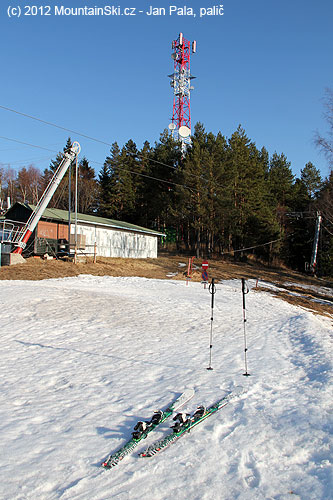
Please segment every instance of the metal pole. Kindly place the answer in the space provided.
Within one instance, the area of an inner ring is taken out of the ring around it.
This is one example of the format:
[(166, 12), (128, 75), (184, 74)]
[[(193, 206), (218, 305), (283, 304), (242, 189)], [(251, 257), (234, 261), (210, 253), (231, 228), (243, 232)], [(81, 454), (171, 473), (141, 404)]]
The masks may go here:
[(78, 158), (76, 155), (76, 159), (75, 178), (75, 263), (77, 263), (77, 216), (78, 196)]
[(314, 240), (311, 261), (310, 268), (313, 273), (315, 273), (317, 260), (317, 256), (319, 240), (320, 230), (322, 217), (319, 211), (317, 213), (316, 227)]
[(212, 366), (212, 362), (213, 332), (213, 320), (214, 300), (214, 296), (216, 292), (215, 279), (216, 278), (212, 278), (211, 284), (209, 286), (209, 292), (211, 295), (211, 327), (210, 331), (209, 360), (209, 365), (207, 369), (208, 370), (213, 370)]
[(71, 227), (71, 179), (72, 167), (70, 163), (68, 171), (69, 172), (68, 191), (68, 257), (70, 254), (70, 247)]
[(248, 288), (246, 288), (245, 284), (245, 280), (246, 279), (242, 278), (242, 286), (243, 306), (243, 315), (244, 335), (244, 353), (245, 367), (245, 371), (244, 376), (248, 376), (250, 375), (247, 370), (247, 350), (246, 327), (246, 312), (245, 299), (245, 295), (249, 292)]

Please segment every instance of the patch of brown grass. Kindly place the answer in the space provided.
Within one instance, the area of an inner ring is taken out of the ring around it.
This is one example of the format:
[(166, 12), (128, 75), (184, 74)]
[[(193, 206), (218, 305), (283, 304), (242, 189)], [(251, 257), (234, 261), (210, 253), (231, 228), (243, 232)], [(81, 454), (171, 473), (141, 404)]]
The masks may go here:
[(293, 305), (296, 305), (308, 310), (315, 314), (326, 316), (332, 318), (333, 316), (333, 301), (326, 296), (322, 297), (325, 301), (319, 302), (315, 299), (314, 299), (313, 295), (306, 292), (302, 289), (301, 293), (296, 295), (291, 294), (286, 291), (280, 290), (273, 290), (268, 288), (262, 287), (258, 287), (257, 290), (266, 292), (270, 293), (275, 297), (283, 300)]
[[(140, 259), (108, 258), (98, 257), (96, 265), (90, 258), (76, 264), (72, 262), (57, 260), (44, 260), (36, 258), (28, 258), (24, 264), (0, 268), (0, 280), (37, 280), (75, 276), (86, 274), (98, 276), (135, 276), (148, 278), (186, 280), (184, 273), (187, 269), (188, 258), (184, 256), (176, 256), (162, 255), (155, 259)], [(218, 280), (233, 279), (255, 279), (259, 282), (265, 281), (276, 285), (286, 290), (273, 291), (269, 289), (262, 288), (260, 289), (272, 293), (279, 298), (308, 309), (319, 314), (332, 315), (333, 311), (333, 305), (332, 296), (327, 295), (323, 292), (316, 292), (288, 284), (289, 282), (332, 288), (332, 283), (324, 281), (282, 268), (270, 269), (255, 262), (239, 263), (223, 260), (209, 260), (209, 278), (214, 277)], [(201, 260), (195, 259), (192, 281), (201, 282)], [(291, 295), (290, 292), (296, 292), (298, 295)], [(186, 264), (181, 268), (180, 263)]]

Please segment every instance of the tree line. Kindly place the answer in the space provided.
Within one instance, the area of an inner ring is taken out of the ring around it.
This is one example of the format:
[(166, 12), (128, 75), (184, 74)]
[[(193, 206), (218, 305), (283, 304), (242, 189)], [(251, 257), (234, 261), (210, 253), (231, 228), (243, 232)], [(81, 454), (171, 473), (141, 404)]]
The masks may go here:
[[(140, 150), (131, 138), (122, 148), (114, 142), (98, 176), (85, 157), (79, 161), (78, 208), (80, 212), (123, 221), (164, 232), (162, 246), (166, 249), (207, 258), (230, 255), (239, 260), (245, 260), (250, 254), (263, 261), (273, 264), (279, 261), (295, 269), (304, 271), (305, 263), (311, 260), (317, 212), (323, 216), (318, 255), (317, 272), (323, 275), (333, 275), (333, 174), (323, 180), (319, 170), (310, 162), (305, 165), (297, 179), (292, 171), (291, 164), (283, 153), (270, 155), (264, 146), (259, 150), (240, 125), (229, 139), (220, 133), (206, 132), (202, 123), (196, 123), (191, 145), (184, 154), (177, 143), (166, 129), (153, 146), (146, 142)], [(2, 200), (8, 195), (13, 200), (36, 203), (61, 160), (59, 154), (42, 173), (33, 166), (25, 167), (14, 174), (10, 169), (0, 169), (0, 181), (2, 185)], [(68, 210), (69, 200), (74, 198), (74, 167), (65, 176), (49, 206)], [(71, 197), (67, 196), (69, 183), (71, 187)], [(70, 137), (64, 149), (70, 147)]]
[[(9, 197), (12, 205), (15, 201), (36, 205), (46, 188), (63, 158), (63, 154), (59, 153), (46, 169), (42, 172), (31, 164), (27, 167), (23, 167), (17, 171), (9, 166), (6, 168), (0, 166), (0, 209), (6, 206), (7, 197)], [(87, 159), (84, 156), (78, 163), (78, 210), (82, 213), (91, 213), (96, 212), (98, 201), (98, 184), (94, 170), (89, 164)], [(74, 211), (75, 184), (75, 173), (76, 165), (72, 164), (58, 187), (56, 192), (49, 204), (49, 207), (69, 210), (69, 204)], [(64, 152), (70, 148), (72, 143), (69, 137), (63, 150)]]

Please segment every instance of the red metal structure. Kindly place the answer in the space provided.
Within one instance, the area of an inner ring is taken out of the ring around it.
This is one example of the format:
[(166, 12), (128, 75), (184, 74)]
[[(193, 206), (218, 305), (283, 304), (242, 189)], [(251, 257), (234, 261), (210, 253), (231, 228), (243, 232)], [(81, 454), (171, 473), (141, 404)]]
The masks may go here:
[(190, 144), (191, 126), (190, 92), (194, 87), (191, 86), (191, 79), (195, 78), (190, 73), (190, 54), (196, 52), (196, 42), (191, 42), (185, 39), (181, 32), (177, 39), (172, 42), (172, 57), (174, 61), (174, 73), (168, 76), (171, 78), (170, 86), (174, 88), (174, 96), (172, 122), (169, 126), (174, 138), (181, 141), (183, 152), (186, 148), (186, 144)]

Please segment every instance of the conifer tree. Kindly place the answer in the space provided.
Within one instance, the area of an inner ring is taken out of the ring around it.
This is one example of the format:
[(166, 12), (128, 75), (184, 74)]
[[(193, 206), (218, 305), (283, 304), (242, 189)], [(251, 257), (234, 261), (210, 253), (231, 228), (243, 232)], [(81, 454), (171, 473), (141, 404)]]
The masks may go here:
[(53, 176), (53, 172), (48, 168), (45, 168), (41, 176), (39, 184), (39, 189), (40, 193), (43, 193), (51, 180)]
[[(72, 162), (60, 183), (55, 193), (49, 203), (50, 207), (68, 210), (69, 206), (69, 197), (73, 199), (75, 187), (74, 183), (74, 179), (75, 171), (73, 167), (76, 163)], [(58, 153), (55, 159), (51, 161), (49, 168), (53, 175), (59, 166), (63, 158), (63, 154)], [(72, 142), (70, 137), (68, 137), (65, 147), (63, 148), (63, 152), (69, 151), (70, 147), (71, 149)], [(44, 170), (44, 175), (49, 176), (48, 172)], [(71, 182), (69, 183), (69, 176), (71, 176)], [(69, 196), (69, 184), (71, 192)], [(73, 208), (71, 205), (71, 209)]]
[[(255, 247), (251, 252), (269, 261), (278, 255), (294, 267), (302, 270), (305, 262), (309, 259), (313, 230), (313, 220), (299, 217), (291, 217), (293, 213), (305, 213), (319, 209), (316, 204), (328, 205), (327, 196), (331, 194), (331, 184), (326, 180), (325, 188), (320, 188), (321, 178), (318, 170), (309, 162), (301, 172), (301, 178), (295, 181), (290, 164), (285, 155), (274, 153), (272, 158), (264, 147), (259, 151), (240, 125), (228, 140), (220, 132), (216, 135), (206, 131), (202, 123), (196, 123), (191, 143), (185, 153), (181, 151), (179, 143), (174, 141), (169, 131), (165, 130), (152, 148), (147, 141), (139, 152), (133, 140), (128, 141), (120, 151), (118, 144), (114, 143), (99, 175), (99, 189), (98, 214), (126, 221), (163, 231), (169, 236), (176, 233), (178, 250), (184, 249), (198, 256), (208, 257), (215, 253), (221, 254), (250, 247)], [(271, 242), (285, 237), (284, 244)], [(326, 267), (329, 253), (325, 249)]]
[(208, 257), (212, 255), (214, 251), (222, 252), (223, 238), (225, 227), (225, 210), (222, 201), (225, 186), (224, 179), (226, 164), (226, 156), (227, 142), (224, 136), (219, 132), (215, 137), (211, 132), (207, 136), (207, 142), (208, 152), (207, 167), (204, 173), (207, 183), (207, 196), (205, 220), (206, 241), (205, 242), (206, 247), (205, 256)]
[(322, 178), (320, 172), (311, 162), (307, 162), (305, 166), (301, 171), (301, 182), (305, 185), (307, 192), (312, 200), (315, 196), (318, 191), (319, 192), (323, 184)]
[(275, 206), (279, 205), (282, 207), (288, 207), (292, 197), (292, 191), (294, 180), (294, 176), (291, 169), (291, 164), (283, 153), (279, 155), (275, 152), (272, 156), (270, 163), (269, 175), (268, 176), (270, 192), (271, 192)]
[(207, 189), (207, 181), (204, 174), (207, 169), (207, 163), (209, 158), (209, 154), (206, 146), (207, 142), (207, 135), (202, 124), (198, 122), (194, 128), (194, 132), (191, 146), (188, 150), (181, 170), (183, 186), (180, 186), (177, 191), (179, 195), (182, 217), (184, 225), (182, 230), (187, 250), (191, 249), (199, 257), (201, 254), (201, 250), (203, 235), (203, 229), (206, 223), (205, 217), (208, 192)]
[(136, 195), (135, 204), (136, 224), (146, 227), (150, 227), (151, 221), (149, 214), (150, 212), (151, 206), (154, 202), (154, 192), (151, 192), (148, 185), (150, 170), (150, 166), (151, 148), (149, 142), (145, 141), (142, 149), (138, 153), (138, 162), (137, 167), (139, 175), (136, 178)]
[(169, 228), (173, 227), (175, 221), (173, 208), (175, 207), (176, 199), (176, 192), (175, 185), (179, 180), (179, 167), (181, 163), (181, 152), (178, 144), (174, 140), (167, 129), (161, 133), (159, 142), (156, 142), (149, 155), (150, 163), (149, 174), (151, 178), (146, 181), (147, 188), (146, 192), (149, 196), (150, 202), (149, 216), (150, 220), (148, 227), (153, 227), (161, 231), (165, 231)]
[(119, 165), (113, 172), (111, 179), (112, 185), (112, 205), (115, 216), (118, 220), (123, 220), (131, 223), (136, 222), (135, 208), (136, 196), (136, 184), (140, 181), (136, 174), (138, 171), (138, 151), (135, 143), (130, 139), (124, 146), (121, 151)]
[(264, 151), (260, 153), (257, 149), (254, 143), (250, 141), (240, 125), (237, 130), (231, 137), (228, 144), (228, 158), (227, 162), (229, 173), (229, 186), (231, 197), (232, 205), (229, 237), (232, 241), (232, 245), (235, 250), (239, 249), (252, 245), (259, 245), (264, 240), (276, 233), (276, 228), (273, 223), (273, 215), (267, 203), (267, 188), (265, 180), (267, 165), (267, 158)]
[(315, 222), (314, 218), (310, 211), (311, 198), (305, 183), (300, 179), (297, 178), (293, 186), (292, 195), (290, 206), (291, 211), (285, 221), (286, 225), (285, 231), (288, 238), (284, 241), (283, 254), (285, 263), (295, 269), (301, 271), (305, 271), (305, 263), (310, 262)]
[(99, 175), (99, 195), (98, 206), (97, 211), (99, 215), (108, 218), (112, 218), (115, 214), (114, 199), (115, 195), (113, 177), (115, 172), (119, 170), (120, 160), (120, 150), (116, 141), (111, 145), (110, 154), (106, 159)]
[(97, 196), (97, 183), (95, 177), (95, 172), (93, 168), (89, 164), (88, 160), (84, 156), (78, 166), (78, 211), (85, 214), (92, 213), (96, 210)]

